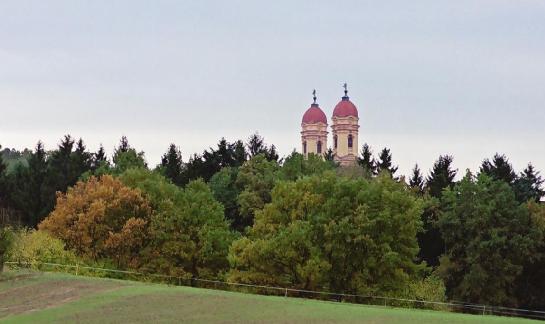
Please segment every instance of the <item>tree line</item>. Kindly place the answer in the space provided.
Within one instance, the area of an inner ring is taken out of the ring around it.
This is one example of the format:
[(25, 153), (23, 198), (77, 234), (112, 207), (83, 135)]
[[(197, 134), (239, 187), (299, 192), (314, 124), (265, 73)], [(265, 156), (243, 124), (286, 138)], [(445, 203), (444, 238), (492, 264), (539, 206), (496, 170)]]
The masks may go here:
[(329, 154), (324, 158), (313, 155), (306, 158), (295, 152), (281, 159), (274, 145), (268, 145), (260, 135), (254, 134), (245, 142), (220, 140), (216, 146), (194, 155), (184, 162), (179, 148), (172, 143), (153, 170), (146, 163), (143, 152), (135, 150), (124, 136), (109, 159), (102, 146), (97, 152), (89, 152), (81, 139), (64, 136), (56, 150), (46, 152), (41, 143), (20, 162), (9, 168), (0, 160), (0, 206), (23, 212), (24, 227), (38, 228), (34, 235), (47, 235), (56, 240), (68, 251), (85, 262), (98, 263), (117, 268), (190, 277), (216, 278), (237, 282), (359, 294), (375, 294), (435, 300), (451, 299), (485, 304), (545, 309), (545, 292), (541, 278), (545, 273), (545, 205), (538, 203), (544, 194), (542, 177), (531, 164), (517, 174), (505, 155), (497, 154), (490, 159), (484, 159), (477, 173), (468, 170), (458, 182), (451, 155), (440, 156), (426, 176), (416, 164), (409, 177), (399, 176), (390, 150), (385, 148), (375, 157), (369, 145), (364, 144), (355, 167), (338, 167)]

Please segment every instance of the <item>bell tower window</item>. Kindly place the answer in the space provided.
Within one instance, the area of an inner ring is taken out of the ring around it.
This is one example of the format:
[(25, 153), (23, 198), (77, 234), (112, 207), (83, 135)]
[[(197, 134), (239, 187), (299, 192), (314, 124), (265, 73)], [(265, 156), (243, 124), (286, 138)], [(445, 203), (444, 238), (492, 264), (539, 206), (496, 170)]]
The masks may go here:
[(348, 147), (351, 148), (353, 147), (353, 138), (352, 134), (349, 134), (348, 137)]
[(317, 143), (317, 153), (320, 154), (322, 153), (322, 143), (323, 142), (319, 141)]
[(334, 137), (334, 148), (337, 149), (338, 145), (338, 141), (337, 136), (336, 134)]
[(305, 140), (303, 143), (303, 153), (306, 154), (307, 152), (307, 144)]

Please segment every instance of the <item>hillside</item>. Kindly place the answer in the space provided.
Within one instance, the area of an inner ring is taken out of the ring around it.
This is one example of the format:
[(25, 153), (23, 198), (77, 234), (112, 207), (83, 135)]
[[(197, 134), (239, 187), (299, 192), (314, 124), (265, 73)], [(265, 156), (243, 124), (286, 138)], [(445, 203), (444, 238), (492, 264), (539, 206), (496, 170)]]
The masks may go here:
[(202, 322), (272, 322), (293, 323), (306, 322), (321, 323), (344, 322), (373, 323), (518, 323), (531, 323), (529, 320), (490, 316), (469, 315), (443, 312), (366, 306), (290, 298), (263, 296), (185, 287), (172, 287), (163, 285), (105, 279), (78, 277), (66, 274), (26, 272), (8, 272), (0, 279), (0, 322), (10, 323), (63, 322), (97, 323), (142, 322), (165, 323), (179, 321)]

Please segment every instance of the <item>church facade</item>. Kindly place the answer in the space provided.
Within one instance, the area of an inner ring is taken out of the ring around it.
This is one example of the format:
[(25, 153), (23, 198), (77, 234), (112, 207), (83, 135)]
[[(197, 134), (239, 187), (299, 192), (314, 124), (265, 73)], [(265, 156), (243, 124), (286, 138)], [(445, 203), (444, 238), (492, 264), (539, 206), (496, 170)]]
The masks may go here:
[[(335, 160), (343, 166), (354, 165), (358, 156), (358, 142), (359, 120), (357, 107), (350, 101), (345, 83), (344, 95), (341, 100), (334, 108), (331, 120), (332, 148)], [(328, 137), (328, 121), (326, 116), (316, 101), (315, 91), (312, 105), (306, 111), (303, 116), (301, 125), (302, 129), (301, 133), (302, 153), (306, 158), (309, 154), (324, 155), (328, 149), (327, 143)]]

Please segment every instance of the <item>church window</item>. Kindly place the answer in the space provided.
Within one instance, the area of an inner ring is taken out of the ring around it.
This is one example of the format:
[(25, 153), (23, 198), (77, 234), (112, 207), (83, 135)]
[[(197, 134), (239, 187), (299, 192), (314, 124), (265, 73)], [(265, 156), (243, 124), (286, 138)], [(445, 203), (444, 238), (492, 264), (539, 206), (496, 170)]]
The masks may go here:
[(303, 153), (306, 154), (307, 152), (307, 144), (305, 140), (303, 143)]
[(337, 144), (338, 146), (337, 142), (338, 143), (337, 135), (335, 135), (334, 138), (334, 148), (337, 149)]
[(349, 134), (348, 137), (348, 147), (351, 148), (353, 147), (353, 138), (351, 134)]
[(319, 141), (317, 143), (317, 153), (320, 154), (322, 153), (322, 143), (323, 142)]

